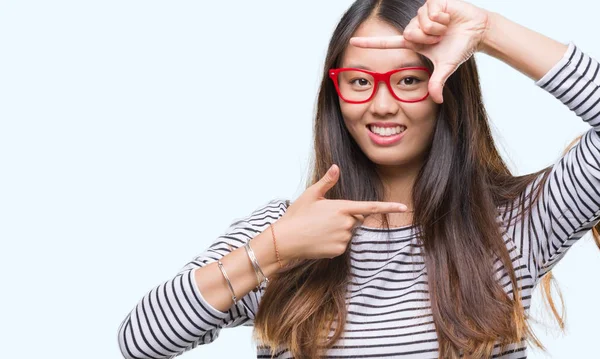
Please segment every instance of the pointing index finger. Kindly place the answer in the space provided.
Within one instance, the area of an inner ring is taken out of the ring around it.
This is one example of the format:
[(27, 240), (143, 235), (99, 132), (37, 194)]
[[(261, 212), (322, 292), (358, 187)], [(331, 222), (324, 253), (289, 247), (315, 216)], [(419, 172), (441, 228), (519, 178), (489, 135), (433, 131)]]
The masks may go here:
[(366, 216), (379, 213), (385, 213), (404, 212), (408, 209), (405, 204), (394, 202), (363, 201), (357, 201), (339, 200), (343, 207), (345, 212), (351, 214), (358, 214)]
[(350, 44), (354, 46), (366, 48), (370, 48), (389, 49), (394, 48), (398, 49), (403, 48), (408, 48), (405, 40), (403, 36), (398, 35), (396, 36), (368, 37), (352, 37), (350, 40)]

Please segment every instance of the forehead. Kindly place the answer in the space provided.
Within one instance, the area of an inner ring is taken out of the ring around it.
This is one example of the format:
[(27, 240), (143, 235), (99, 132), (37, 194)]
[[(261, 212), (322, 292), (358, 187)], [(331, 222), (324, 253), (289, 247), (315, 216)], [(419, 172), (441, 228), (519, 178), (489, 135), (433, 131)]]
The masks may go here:
[[(408, 65), (416, 65), (423, 66), (425, 65), (416, 52), (408, 49), (377, 49), (361, 48), (348, 44), (341, 58), (341, 67), (363, 67), (375, 71), (383, 72)], [(373, 18), (366, 21), (360, 25), (353, 35), (354, 37), (394, 36), (401, 35), (400, 31), (394, 27), (378, 19)]]

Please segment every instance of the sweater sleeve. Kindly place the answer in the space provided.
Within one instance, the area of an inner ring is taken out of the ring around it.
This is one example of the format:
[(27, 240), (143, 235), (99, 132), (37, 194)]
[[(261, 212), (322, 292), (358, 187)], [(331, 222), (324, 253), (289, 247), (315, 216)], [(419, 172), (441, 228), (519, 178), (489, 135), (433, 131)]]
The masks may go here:
[(225, 312), (220, 311), (213, 307), (205, 300), (194, 281), (194, 274), (197, 269), (217, 260), (233, 250), (244, 245), (251, 239), (262, 232), (283, 215), (289, 203), (286, 199), (274, 199), (261, 206), (244, 218), (236, 219), (223, 234), (216, 239), (210, 246), (184, 266), (174, 277), (147, 292), (120, 324), (118, 331), (118, 342), (122, 355), (128, 359), (157, 358), (172, 358), (203, 344), (208, 344), (217, 338), (221, 328), (240, 326), (252, 326), (264, 288), (264, 285), (257, 292), (251, 291), (240, 299)]
[[(592, 228), (600, 218), (600, 85), (599, 62), (584, 53), (571, 42), (562, 59), (539, 80), (535, 83), (559, 100), (591, 127), (572, 148), (551, 167), (548, 176), (543, 180), (543, 173), (532, 182), (518, 201), (529, 200), (532, 206), (524, 221), (516, 221), (508, 230), (535, 281), (539, 279), (556, 265), (572, 245)], [(533, 188), (542, 189), (534, 203), (529, 196)], [(516, 212), (511, 209), (506, 212), (511, 216)], [(517, 204), (514, 208), (522, 206)]]

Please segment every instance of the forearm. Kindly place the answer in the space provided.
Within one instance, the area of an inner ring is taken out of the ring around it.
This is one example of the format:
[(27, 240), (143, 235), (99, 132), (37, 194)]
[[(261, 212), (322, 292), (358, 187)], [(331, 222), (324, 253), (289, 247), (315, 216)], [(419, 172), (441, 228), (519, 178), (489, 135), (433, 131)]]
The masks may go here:
[(562, 57), (569, 46), (559, 42), (509, 20), (498, 13), (490, 12), (489, 14), (488, 29), (480, 47), (480, 51), (496, 58), (506, 63), (536, 81), (546, 74)]
[[(226, 231), (220, 236), (204, 251), (190, 261), (172, 278), (155, 287), (144, 295), (121, 323), (118, 332), (119, 347), (124, 358), (170, 358), (201, 345), (214, 341), (223, 327), (233, 327), (247, 323), (256, 312), (262, 293), (250, 293), (259, 284), (256, 275), (242, 244), (249, 242), (265, 275), (271, 279), (273, 273), (279, 269), (270, 232), (260, 233), (255, 223), (264, 223), (265, 215), (281, 217), (287, 201), (279, 198), (257, 208), (249, 215), (244, 218), (236, 218)], [(227, 283), (215, 262), (220, 257), (240, 301), (232, 310), (233, 304)], [(283, 238), (290, 237), (284, 231), (275, 232)], [(285, 257), (281, 261), (286, 264)]]
[[(216, 309), (222, 312), (226, 312), (233, 304), (231, 293), (228, 285), (216, 262), (212, 262), (201, 268), (198, 268), (195, 273), (195, 282), (204, 299)], [(247, 294), (256, 287), (258, 283), (256, 275), (246, 251), (243, 246), (234, 250), (221, 258), (224, 268), (229, 278), (238, 300)], [(279, 264), (277, 261), (274, 245), (271, 235), (270, 230), (266, 230), (255, 237), (250, 241), (250, 245), (263, 272), (268, 278), (279, 270)], [(282, 257), (282, 264), (285, 266), (288, 262)]]

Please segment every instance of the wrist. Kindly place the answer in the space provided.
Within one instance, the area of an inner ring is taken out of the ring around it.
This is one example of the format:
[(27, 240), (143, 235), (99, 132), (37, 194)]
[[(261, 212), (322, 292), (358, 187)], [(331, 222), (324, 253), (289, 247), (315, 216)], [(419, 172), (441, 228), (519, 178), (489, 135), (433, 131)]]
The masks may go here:
[[(261, 268), (267, 277), (281, 268), (280, 264), (285, 267), (292, 258), (282, 253), (280, 243), (276, 241), (278, 250), (280, 255), (279, 256), (280, 261), (278, 261), (275, 245), (270, 228), (268, 228), (251, 240), (250, 244), (257, 258)], [(277, 236), (279, 233), (278, 228), (274, 227)], [(279, 237), (275, 238), (279, 240)]]
[(494, 36), (497, 34), (498, 18), (501, 15), (496, 12), (484, 10), (486, 15), (486, 21), (482, 36), (478, 46), (477, 51), (482, 52), (486, 54), (490, 53), (494, 45)]
[(499, 33), (498, 30), (499, 24), (502, 20), (502, 16), (498, 13), (490, 11), (485, 10), (486, 12), (487, 18), (481, 41), (480, 41), (477, 51), (493, 56), (494, 52), (496, 51), (497, 43), (496, 39)]
[[(285, 267), (289, 263), (302, 258), (298, 255), (299, 251), (296, 245), (300, 242), (293, 238), (293, 234), (299, 232), (295, 230), (293, 221), (288, 221), (289, 218), (281, 218), (272, 224), (272, 229), (268, 228), (265, 232), (268, 232), (269, 238), (271, 242), (273, 252), (275, 255), (275, 244), (276, 246), (282, 263)], [(275, 236), (273, 238), (273, 231)]]

